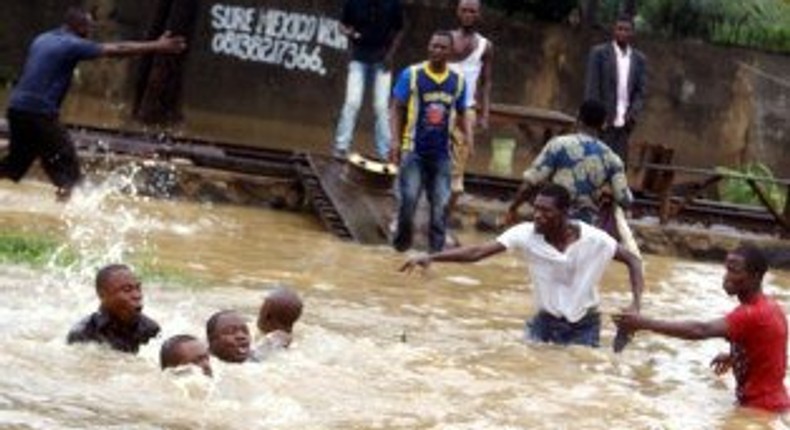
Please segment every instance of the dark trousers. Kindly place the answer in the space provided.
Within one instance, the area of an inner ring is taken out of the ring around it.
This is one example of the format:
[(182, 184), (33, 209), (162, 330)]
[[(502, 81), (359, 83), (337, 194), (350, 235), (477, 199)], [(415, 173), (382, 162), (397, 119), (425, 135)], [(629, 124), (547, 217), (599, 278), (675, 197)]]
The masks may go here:
[(598, 347), (600, 340), (600, 330), (601, 324), (600, 313), (594, 309), (589, 311), (582, 319), (574, 323), (570, 322), (564, 318), (554, 316), (545, 311), (541, 311), (527, 322), (527, 338), (534, 341), (564, 345), (572, 344)]
[(25, 112), (9, 109), (7, 113), (8, 125), (10, 130), (9, 153), (0, 163), (0, 177), (7, 177), (16, 182), (22, 178), (36, 159), (40, 159), (42, 167), (53, 184), (59, 188), (70, 189), (81, 179), (81, 171), (75, 148), (66, 131), (55, 116)]
[(601, 135), (601, 139), (620, 157), (624, 165), (627, 166), (628, 162), (628, 144), (631, 131), (631, 127), (626, 126), (620, 127), (616, 127), (610, 126), (605, 129)]

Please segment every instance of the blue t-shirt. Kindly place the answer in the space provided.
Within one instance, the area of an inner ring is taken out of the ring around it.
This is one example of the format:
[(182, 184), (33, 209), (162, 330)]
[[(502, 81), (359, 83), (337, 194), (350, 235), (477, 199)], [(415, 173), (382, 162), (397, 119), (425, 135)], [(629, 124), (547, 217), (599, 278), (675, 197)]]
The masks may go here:
[(422, 156), (438, 158), (449, 157), (449, 146), (451, 125), (455, 114), (463, 114), (467, 107), (464, 81), (458, 72), (447, 68), (443, 74), (436, 74), (430, 71), (427, 62), (408, 67), (400, 75), (393, 90), (393, 98), (407, 106), (407, 115), (402, 144), (405, 151), (414, 151)]
[(73, 72), (79, 61), (97, 58), (101, 53), (101, 48), (98, 43), (82, 38), (64, 28), (58, 28), (37, 36), (29, 48), (28, 56), (20, 79), (10, 95), (9, 108), (21, 111), (51, 115), (57, 115), (60, 106), (71, 83)]

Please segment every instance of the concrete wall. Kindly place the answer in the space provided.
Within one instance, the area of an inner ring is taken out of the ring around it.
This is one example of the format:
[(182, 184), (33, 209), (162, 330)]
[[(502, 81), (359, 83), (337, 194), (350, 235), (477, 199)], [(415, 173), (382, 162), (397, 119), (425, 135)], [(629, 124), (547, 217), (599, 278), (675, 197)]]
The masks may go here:
[[(185, 122), (173, 132), (258, 145), (327, 151), (343, 96), (348, 55), (344, 39), (335, 33), (341, 0), (201, 0), (195, 34), (190, 41), (184, 85)], [(790, 178), (790, 125), (788, 114), (790, 56), (711, 46), (691, 41), (643, 40), (637, 44), (648, 55), (648, 108), (635, 133), (634, 140), (666, 144), (676, 148), (676, 163), (695, 166), (731, 165), (754, 159), (768, 163), (778, 174)], [(483, 32), (497, 43), (493, 97), (496, 102), (525, 104), (573, 113), (582, 98), (584, 65), (589, 47), (606, 39), (604, 33), (589, 33), (568, 26), (524, 25), (488, 13)], [(64, 113), (66, 120), (112, 126), (135, 126), (129, 115), (137, 63), (131, 61), (102, 61), (97, 64), (83, 65)], [(34, 34), (57, 23), (62, 2), (55, 0), (12, 0), (6, 7), (14, 10), (0, 17), (0, 66), (18, 69), (25, 47)], [(88, 3), (99, 7), (102, 38), (144, 37), (156, 0), (96, 0)], [(423, 58), (427, 39), (432, 29), (453, 27), (454, 17), (450, 9), (407, 2), (407, 34), (396, 60), (398, 68)], [(370, 117), (366, 107), (359, 129), (362, 148), (370, 148)], [(257, 45), (252, 58), (231, 48), (242, 39)], [(262, 10), (275, 23), (257, 35)], [(300, 22), (300, 28), (284, 29), (283, 22)], [(235, 19), (224, 19), (236, 12)], [(506, 134), (513, 130), (494, 130)]]

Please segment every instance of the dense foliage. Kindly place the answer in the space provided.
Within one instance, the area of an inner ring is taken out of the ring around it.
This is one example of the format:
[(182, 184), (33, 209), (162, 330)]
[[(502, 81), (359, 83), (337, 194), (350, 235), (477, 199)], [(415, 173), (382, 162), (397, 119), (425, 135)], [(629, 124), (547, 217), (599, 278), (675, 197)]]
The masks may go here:
[[(637, 13), (636, 20), (640, 31), (670, 38), (696, 38), (714, 43), (750, 47), (782, 52), (790, 52), (790, 0), (637, 0), (635, 4)], [(555, 22), (567, 21), (571, 15), (581, 10), (596, 10), (596, 15), (593, 20), (605, 26), (613, 21), (626, 2), (625, 0), (489, 0), (487, 5), (502, 10), (512, 16)]]

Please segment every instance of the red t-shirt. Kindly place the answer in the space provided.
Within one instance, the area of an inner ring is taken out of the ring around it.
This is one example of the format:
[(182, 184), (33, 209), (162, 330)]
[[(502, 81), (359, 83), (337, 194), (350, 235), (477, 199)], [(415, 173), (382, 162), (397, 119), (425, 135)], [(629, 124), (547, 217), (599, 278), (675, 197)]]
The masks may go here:
[(731, 356), (733, 360), (733, 372), (737, 381), (736, 395), (740, 405), (777, 412), (787, 411), (790, 407), (790, 399), (784, 384), (787, 360), (786, 356), (788, 335), (786, 317), (777, 302), (761, 294), (750, 302), (741, 304), (726, 316), (728, 338), (731, 343)]

